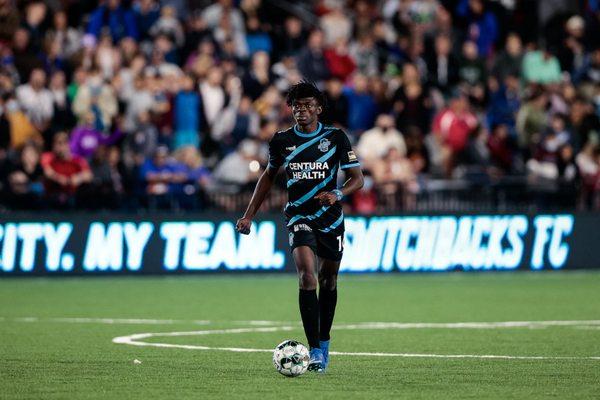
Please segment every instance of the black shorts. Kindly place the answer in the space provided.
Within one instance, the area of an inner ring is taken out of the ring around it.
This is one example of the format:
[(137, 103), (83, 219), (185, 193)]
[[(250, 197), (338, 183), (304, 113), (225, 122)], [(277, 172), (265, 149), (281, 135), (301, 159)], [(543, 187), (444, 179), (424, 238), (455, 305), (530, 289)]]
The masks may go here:
[(292, 251), (299, 246), (309, 246), (318, 257), (339, 262), (342, 258), (344, 242), (344, 225), (343, 223), (335, 229), (329, 232), (324, 233), (302, 222), (298, 222), (288, 227), (290, 250)]

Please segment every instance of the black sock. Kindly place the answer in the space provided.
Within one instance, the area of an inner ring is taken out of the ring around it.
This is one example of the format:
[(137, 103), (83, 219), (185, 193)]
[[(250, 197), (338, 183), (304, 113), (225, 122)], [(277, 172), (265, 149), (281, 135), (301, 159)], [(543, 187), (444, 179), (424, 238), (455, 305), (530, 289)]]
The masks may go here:
[(299, 289), (299, 303), (301, 316), (305, 332), (310, 348), (320, 348), (319, 339), (319, 305), (316, 290), (307, 290)]
[(326, 341), (330, 339), (330, 332), (332, 325), (334, 317), (337, 300), (337, 288), (333, 290), (328, 290), (325, 288), (321, 287), (319, 291), (319, 304), (320, 310), (319, 314), (320, 318), (320, 341)]

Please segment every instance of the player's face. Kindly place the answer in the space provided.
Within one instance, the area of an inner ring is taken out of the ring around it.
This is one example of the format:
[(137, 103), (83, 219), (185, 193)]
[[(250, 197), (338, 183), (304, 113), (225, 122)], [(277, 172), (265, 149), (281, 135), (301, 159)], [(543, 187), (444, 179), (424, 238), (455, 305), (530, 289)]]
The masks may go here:
[(292, 110), (294, 118), (298, 124), (302, 126), (306, 126), (311, 124), (317, 120), (319, 114), (321, 113), (322, 109), (314, 97), (310, 97), (308, 98), (302, 98), (295, 101), (292, 105)]

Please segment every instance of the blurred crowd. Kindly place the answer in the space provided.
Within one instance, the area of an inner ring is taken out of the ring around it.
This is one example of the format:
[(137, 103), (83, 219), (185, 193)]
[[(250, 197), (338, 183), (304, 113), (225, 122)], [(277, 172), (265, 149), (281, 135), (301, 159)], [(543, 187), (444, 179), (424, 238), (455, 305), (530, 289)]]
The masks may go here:
[(216, 193), (234, 197), (251, 190), (266, 165), (268, 144), (273, 133), (294, 123), (284, 100), (286, 89), (303, 78), (315, 82), (326, 94), (328, 105), (321, 119), (347, 131), (366, 172), (365, 187), (348, 200), (348, 208), (366, 213), (378, 210), (382, 196), (423, 193), (428, 179), (462, 180), (484, 187), (516, 176), (530, 185), (550, 183), (569, 193), (577, 193), (572, 207), (597, 208), (600, 181), (600, 1), (461, 0), (320, 0), (300, 2), (257, 0), (180, 0), (22, 1), (0, 0), (0, 202), (6, 209), (201, 209), (232, 206)]

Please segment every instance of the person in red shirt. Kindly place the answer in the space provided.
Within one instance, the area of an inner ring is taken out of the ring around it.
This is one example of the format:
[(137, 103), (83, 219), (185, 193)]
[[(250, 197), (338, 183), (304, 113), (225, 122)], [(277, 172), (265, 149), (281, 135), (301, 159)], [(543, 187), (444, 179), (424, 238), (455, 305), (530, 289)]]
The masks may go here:
[(356, 70), (356, 64), (353, 58), (349, 55), (348, 44), (344, 39), (338, 39), (333, 47), (329, 48), (324, 51), (324, 56), (329, 70), (332, 76), (339, 79), (344, 82), (345, 82), (350, 75)]
[(459, 92), (450, 100), (449, 107), (441, 110), (434, 118), (432, 128), (436, 141), (441, 147), (442, 161), (444, 172), (450, 176), (457, 155), (463, 151), (467, 144), (470, 134), (477, 128), (478, 124), (476, 116), (471, 112), (469, 101), (465, 94)]
[(45, 178), (44, 182), (47, 195), (50, 201), (60, 206), (67, 206), (75, 202), (75, 196), (82, 185), (91, 182), (93, 177), (89, 165), (85, 159), (76, 155), (72, 155), (69, 145), (69, 138), (66, 132), (59, 132), (54, 136), (52, 150), (43, 154), (41, 160), (41, 165), (43, 169)]

